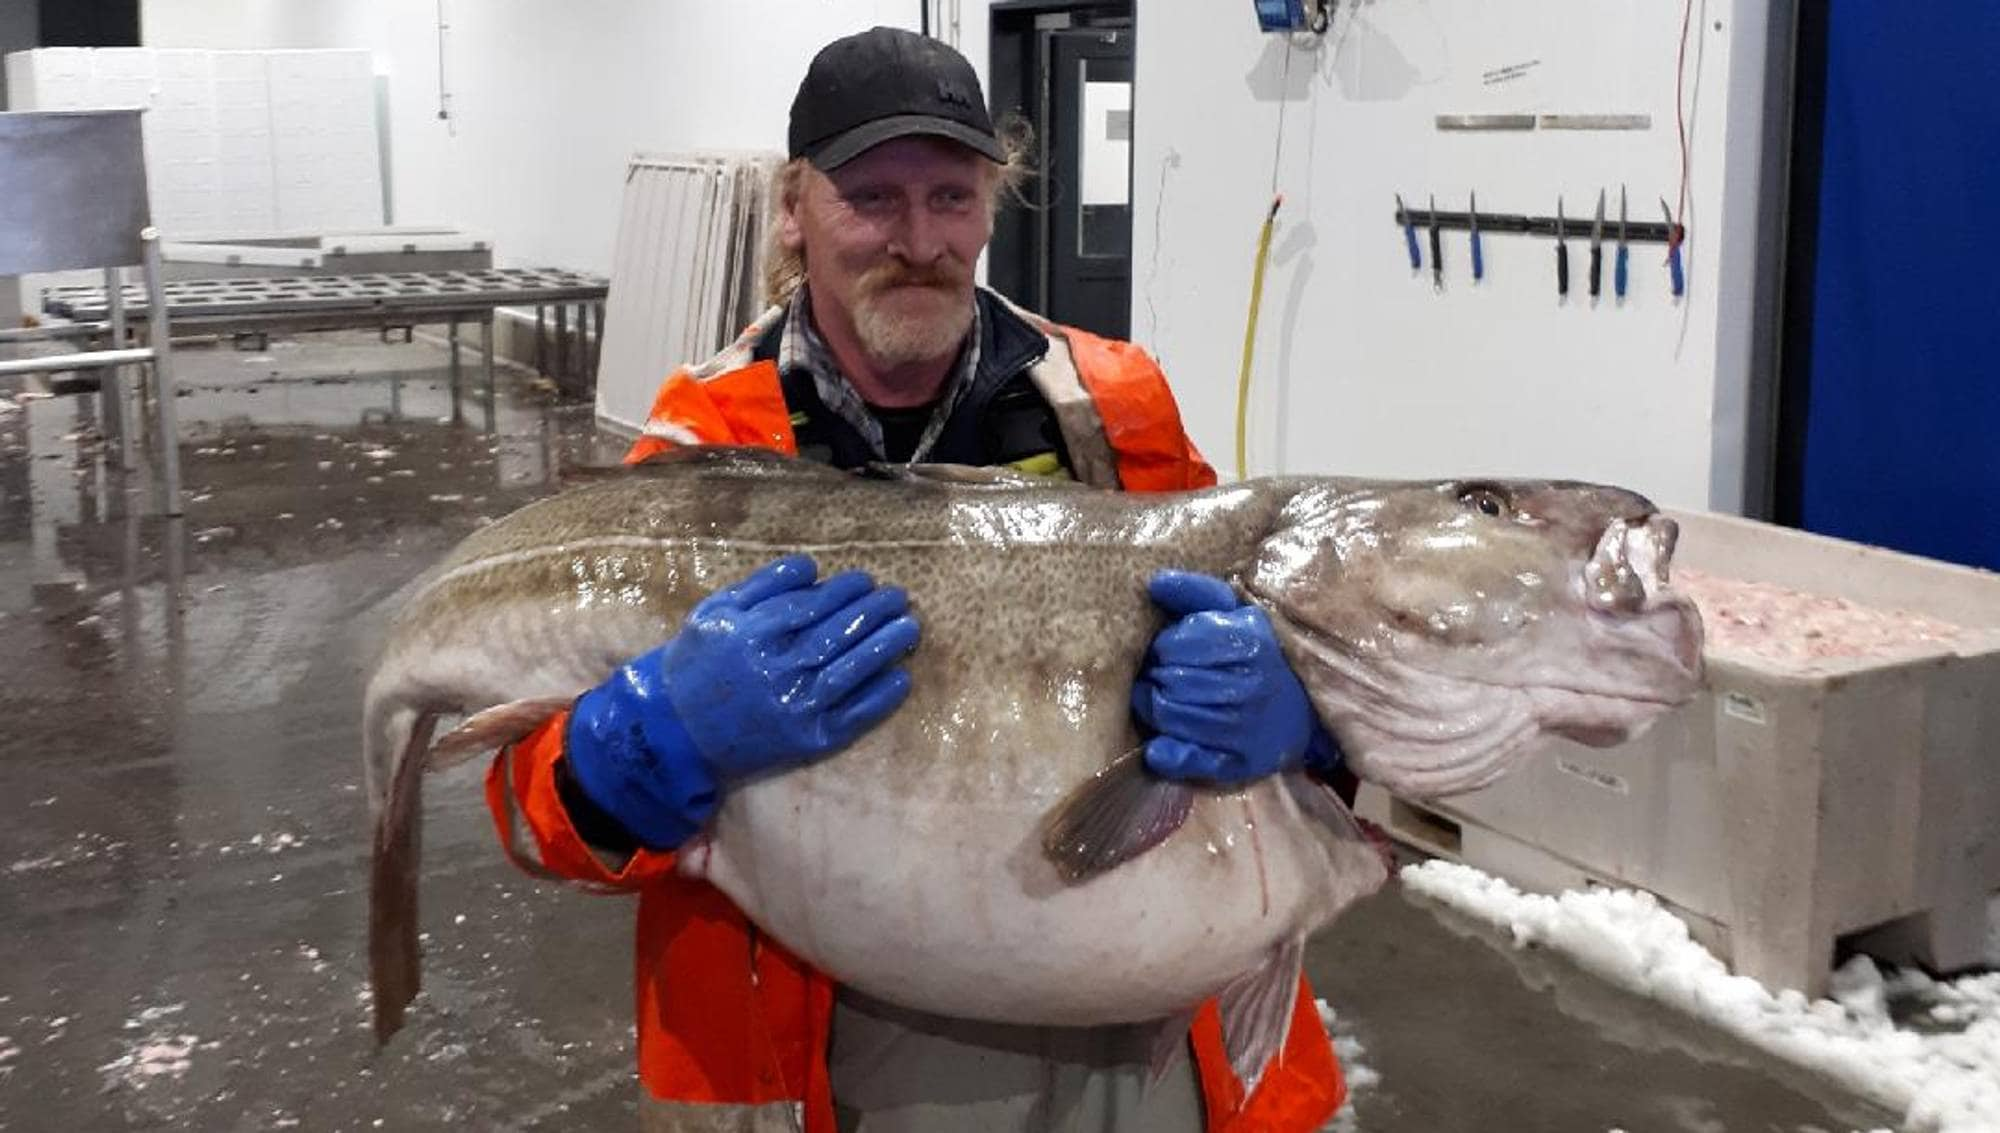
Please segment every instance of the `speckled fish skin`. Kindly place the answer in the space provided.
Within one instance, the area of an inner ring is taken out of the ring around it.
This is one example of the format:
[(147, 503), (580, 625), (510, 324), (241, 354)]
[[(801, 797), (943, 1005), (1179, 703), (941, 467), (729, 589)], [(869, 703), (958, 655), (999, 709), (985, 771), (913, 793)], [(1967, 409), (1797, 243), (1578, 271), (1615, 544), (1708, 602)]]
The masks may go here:
[[(1318, 710), (1363, 775), (1430, 794), (1476, 785), (1518, 760), (1543, 731), (1614, 739), (1692, 693), (1698, 681), (1699, 621), (1679, 599), (1599, 579), (1629, 565), (1662, 574), (1672, 538), (1641, 496), (1584, 485), (1282, 479), (1158, 496), (1064, 486), (861, 478), (809, 465), (711, 453), (653, 465), (534, 504), (476, 533), (428, 574), (406, 601), (369, 692), (367, 758), (379, 808), (378, 859), (415, 818), (419, 775), (391, 765), (424, 745), (407, 739), (412, 720), (521, 700), (572, 697), (672, 634), (695, 601), (782, 553), (810, 552), (825, 573), (856, 567), (906, 589), (922, 628), (909, 700), (884, 723), (837, 756), (733, 789), (707, 832), (679, 853), (680, 869), (713, 882), (779, 942), (842, 982), (912, 1009), (963, 1018), (1038, 1025), (1096, 1025), (1173, 1017), (1259, 966), (1383, 882), (1383, 862), (1351, 826), (1314, 819), (1275, 776), (1243, 790), (1202, 792), (1185, 824), (1162, 844), (1084, 884), (1065, 884), (1040, 851), (1042, 821), (1068, 794), (1137, 742), (1128, 693), (1162, 617), (1145, 596), (1148, 576), (1164, 567), (1218, 574), (1268, 610)], [(414, 880), (414, 848), (398, 869), (376, 874), (377, 934), (413, 934), (414, 910), (384, 893)], [(1504, 712), (1466, 689), (1507, 688)], [(1484, 514), (1490, 495), (1505, 499), (1509, 515)]]

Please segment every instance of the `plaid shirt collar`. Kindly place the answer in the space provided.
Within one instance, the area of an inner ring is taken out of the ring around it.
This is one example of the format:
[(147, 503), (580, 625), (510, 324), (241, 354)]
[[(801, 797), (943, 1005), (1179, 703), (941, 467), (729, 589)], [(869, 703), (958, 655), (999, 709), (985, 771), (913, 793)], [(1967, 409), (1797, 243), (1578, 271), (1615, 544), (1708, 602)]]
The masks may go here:
[[(781, 374), (803, 369), (812, 376), (820, 400), (864, 437), (878, 460), (887, 460), (881, 424), (843, 373), (829, 348), (812, 324), (807, 286), (800, 286), (790, 300), (776, 360)], [(982, 333), (980, 305), (975, 297), (971, 325), (954, 370), (910, 460), (922, 462), (936, 442), (955, 408), (973, 385), (979, 362)]]

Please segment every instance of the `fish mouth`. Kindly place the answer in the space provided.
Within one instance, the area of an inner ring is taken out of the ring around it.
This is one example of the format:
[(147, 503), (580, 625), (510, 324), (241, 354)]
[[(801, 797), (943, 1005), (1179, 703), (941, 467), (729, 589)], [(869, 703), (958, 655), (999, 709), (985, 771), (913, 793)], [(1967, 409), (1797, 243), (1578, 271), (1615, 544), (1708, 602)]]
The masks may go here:
[(1576, 682), (1550, 682), (1534, 692), (1546, 730), (1590, 747), (1611, 747), (1632, 737), (1661, 712), (1689, 700), (1701, 684), (1703, 632), (1699, 614), (1690, 600), (1670, 589), (1670, 564), (1680, 536), (1677, 522), (1664, 516), (1652, 514), (1610, 520), (1579, 572), (1582, 595), (1587, 611), (1584, 650), (1601, 659), (1600, 665)]
[(1669, 584), (1669, 564), (1680, 535), (1676, 521), (1654, 513), (1637, 520), (1615, 519), (1608, 524), (1583, 568), (1586, 601), (1592, 609), (1608, 613), (1635, 614), (1644, 610), (1650, 598), (1665, 593)]
[(1658, 640), (1651, 642), (1679, 671), (1685, 682), (1670, 682), (1662, 700), (1684, 699), (1701, 680), (1703, 632), (1699, 615), (1690, 599), (1670, 589), (1670, 564), (1680, 536), (1677, 522), (1664, 516), (1651, 514), (1635, 519), (1610, 520), (1581, 570), (1583, 600), (1593, 615), (1616, 622), (1628, 633), (1635, 631)]

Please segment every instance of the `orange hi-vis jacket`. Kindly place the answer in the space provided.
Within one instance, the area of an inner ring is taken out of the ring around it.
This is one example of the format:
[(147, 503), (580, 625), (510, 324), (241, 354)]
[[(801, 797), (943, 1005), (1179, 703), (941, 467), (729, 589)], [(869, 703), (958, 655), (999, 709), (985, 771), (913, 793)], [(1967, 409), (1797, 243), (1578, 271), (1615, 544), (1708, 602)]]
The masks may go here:
[[(526, 870), (638, 893), (636, 982), (642, 1110), (645, 1129), (803, 1129), (808, 1133), (835, 1133), (827, 1052), (835, 992), (833, 981), (760, 933), (719, 889), (676, 873), (675, 853), (640, 850), (616, 869), (579, 837), (559, 797), (555, 771), (569, 715), (562, 712), (495, 759), (486, 780), (486, 797), (509, 855)], [(1136, 491), (1172, 491), (1212, 486), (1217, 478), (1187, 436), (1163, 374), (1141, 348), (1055, 325), (1012, 309), (1049, 337), (1049, 350), (1028, 374), (1054, 408), (1075, 475), (1084, 482)], [(1308, 986), (1301, 980), (1288, 1041), (1250, 1098), (1230, 1068), (1213, 1000), (1197, 1014), (1190, 1036), (1211, 1133), (1307, 1133), (1320, 1127), (1343, 1102), (1347, 1090)], [(750, 360), (752, 345), (784, 315), (781, 305), (707, 365), (674, 373), (657, 394), (645, 431), (626, 458), (634, 463), (675, 444), (741, 444), (797, 452), (775, 362)]]

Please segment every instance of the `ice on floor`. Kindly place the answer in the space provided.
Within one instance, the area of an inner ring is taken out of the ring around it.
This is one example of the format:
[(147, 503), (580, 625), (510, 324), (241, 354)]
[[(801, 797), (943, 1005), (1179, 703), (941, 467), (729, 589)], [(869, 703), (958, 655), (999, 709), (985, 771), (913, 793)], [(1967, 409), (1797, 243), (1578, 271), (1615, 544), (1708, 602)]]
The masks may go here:
[[(1918, 971), (1880, 970), (1867, 957), (1856, 957), (1835, 973), (1830, 998), (1813, 1001), (1794, 991), (1770, 991), (1753, 979), (1732, 975), (1718, 959), (1691, 939), (1685, 925), (1645, 892), (1608, 889), (1548, 896), (1522, 893), (1506, 882), (1453, 862), (1430, 861), (1404, 867), (1400, 879), (1412, 890), (1509, 931), (1516, 946), (1536, 945), (1560, 951), (1603, 979), (1695, 1015), (1767, 1052), (1837, 1079), (1860, 1094), (1905, 1114), (1906, 1129), (1944, 1133), (1995, 1133), (2000, 1130), (2000, 972), (1936, 982)], [(1991, 909), (1994, 958), (2000, 962), (2000, 899)], [(1921, 1003), (1921, 1011), (1892, 1019), (1891, 1004)]]

